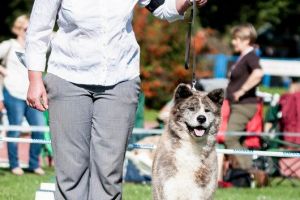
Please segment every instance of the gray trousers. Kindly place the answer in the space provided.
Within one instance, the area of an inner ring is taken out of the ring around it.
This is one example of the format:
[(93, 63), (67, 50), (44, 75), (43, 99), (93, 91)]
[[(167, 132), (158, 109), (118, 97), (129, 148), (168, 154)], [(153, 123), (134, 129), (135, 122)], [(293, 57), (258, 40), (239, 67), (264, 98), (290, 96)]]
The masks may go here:
[(56, 180), (56, 185), (55, 200), (103, 200), (122, 199), (122, 189), (121, 185), (122, 181), (123, 163), (127, 145), (128, 138), (133, 129), (135, 116), (140, 88), (140, 78), (138, 77), (129, 81), (122, 82), (114, 86), (105, 87), (103, 86), (81, 85), (71, 83), (52, 74), (47, 74), (44, 81), (48, 95), (49, 103), (49, 113), (50, 127), (55, 166)]

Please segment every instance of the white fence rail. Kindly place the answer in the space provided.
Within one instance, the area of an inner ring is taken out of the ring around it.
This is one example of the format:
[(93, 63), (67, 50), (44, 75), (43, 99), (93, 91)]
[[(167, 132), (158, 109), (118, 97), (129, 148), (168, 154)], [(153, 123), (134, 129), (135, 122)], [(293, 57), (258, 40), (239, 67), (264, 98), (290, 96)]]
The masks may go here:
[(261, 65), (265, 74), (277, 76), (289, 76), (300, 77), (300, 60), (291, 60), (273, 59), (261, 59), (260, 62)]

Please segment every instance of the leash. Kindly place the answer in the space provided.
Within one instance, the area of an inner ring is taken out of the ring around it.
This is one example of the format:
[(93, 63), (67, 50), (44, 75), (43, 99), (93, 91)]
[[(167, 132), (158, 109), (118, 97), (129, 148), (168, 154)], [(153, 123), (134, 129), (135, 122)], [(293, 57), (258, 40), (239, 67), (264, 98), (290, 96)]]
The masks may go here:
[[(194, 24), (195, 24), (196, 15), (197, 9), (196, 5), (195, 0), (193, 0), (193, 4), (191, 10), (188, 22), (188, 29), (186, 38), (186, 42), (185, 61), (185, 69), (188, 70), (189, 68), (191, 43), (191, 36)], [(193, 55), (192, 70), (192, 83), (191, 81), (192, 89), (195, 90), (196, 79), (195, 74), (196, 63), (196, 59), (195, 42), (195, 38), (194, 41)]]

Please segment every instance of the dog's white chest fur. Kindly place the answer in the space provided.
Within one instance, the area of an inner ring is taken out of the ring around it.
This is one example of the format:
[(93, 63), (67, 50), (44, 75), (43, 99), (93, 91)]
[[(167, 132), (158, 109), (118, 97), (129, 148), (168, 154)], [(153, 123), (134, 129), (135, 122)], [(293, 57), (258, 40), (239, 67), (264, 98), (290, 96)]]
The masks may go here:
[[(185, 144), (183, 144), (181, 148), (176, 151), (175, 156), (175, 160), (176, 160), (175, 164), (178, 171), (176, 175), (168, 180), (165, 184), (164, 193), (168, 200), (169, 199), (178, 199), (178, 197), (185, 197), (186, 199), (199, 199), (199, 197), (197, 198), (197, 196), (202, 193), (198, 191), (199, 189), (195, 181), (195, 175), (194, 177), (195, 172), (200, 165), (201, 165), (201, 161), (200, 156), (196, 155), (190, 153), (193, 152), (193, 148), (189, 145)], [(189, 188), (185, 188), (185, 185), (190, 186), (189, 191), (186, 190)]]
[(213, 190), (214, 187), (210, 188), (210, 183), (205, 187), (199, 187), (199, 185), (196, 181), (195, 175), (197, 170), (203, 165), (203, 161), (201, 159), (201, 148), (190, 144), (191, 143), (183, 143), (181, 148), (177, 149), (175, 155), (175, 160), (176, 160), (175, 164), (177, 169), (178, 169), (176, 175), (165, 182), (164, 192), (164, 196), (169, 200), (189, 200), (194, 199), (192, 200), (207, 199), (203, 195), (207, 194), (208, 191), (203, 190)]

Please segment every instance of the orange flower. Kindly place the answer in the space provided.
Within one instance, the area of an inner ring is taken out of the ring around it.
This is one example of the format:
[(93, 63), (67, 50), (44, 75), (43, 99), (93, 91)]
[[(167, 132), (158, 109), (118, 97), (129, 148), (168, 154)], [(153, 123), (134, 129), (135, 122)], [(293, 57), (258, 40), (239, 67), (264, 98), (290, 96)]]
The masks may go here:
[(164, 69), (160, 66), (156, 66), (154, 69), (154, 74), (158, 75), (162, 75), (164, 73)]
[(161, 86), (161, 82), (158, 80), (154, 80), (152, 83), (152, 88), (156, 89), (157, 88)]

